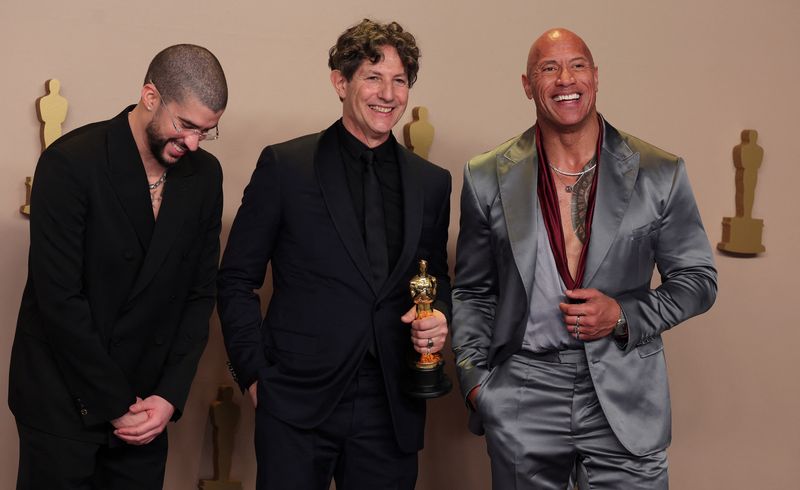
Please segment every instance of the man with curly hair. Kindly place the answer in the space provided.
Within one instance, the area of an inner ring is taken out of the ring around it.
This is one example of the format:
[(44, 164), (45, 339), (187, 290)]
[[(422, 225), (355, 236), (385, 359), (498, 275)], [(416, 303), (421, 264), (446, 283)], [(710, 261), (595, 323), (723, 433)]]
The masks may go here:
[[(414, 155), (395, 141), (392, 130), (405, 111), (409, 92), (417, 77), (419, 52), (414, 37), (395, 22), (380, 24), (367, 19), (345, 31), (328, 53), (332, 84), (342, 104), (343, 116), (325, 131), (264, 148), (232, 227), (219, 276), (219, 311), (230, 361), (241, 390), (248, 391), (256, 408), (257, 489), (327, 490), (333, 478), (339, 490), (413, 489), (417, 473), (417, 454), (423, 443), (425, 402), (402, 394), (400, 385), (409, 351), (436, 352), (442, 349), (448, 330), (450, 285), (446, 254), (451, 180), (448, 172)], [(433, 316), (416, 321), (407, 283), (417, 272), (418, 259), (425, 259), (438, 282), (439, 298)], [(254, 291), (262, 287), (268, 263), (272, 265), (272, 293), (266, 317), (262, 318), (259, 298)]]

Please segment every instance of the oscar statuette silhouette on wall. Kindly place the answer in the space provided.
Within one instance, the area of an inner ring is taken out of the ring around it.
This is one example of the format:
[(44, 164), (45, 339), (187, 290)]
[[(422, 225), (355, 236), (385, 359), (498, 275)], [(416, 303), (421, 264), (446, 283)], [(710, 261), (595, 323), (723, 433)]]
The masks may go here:
[[(62, 124), (66, 118), (68, 110), (68, 103), (66, 99), (60, 95), (60, 83), (58, 79), (50, 79), (45, 84), (47, 94), (37, 99), (36, 104), (37, 115), (41, 123), (41, 143), (43, 151), (53, 142), (61, 136), (62, 132)], [(20, 212), (26, 215), (30, 215), (30, 195), (33, 183), (33, 177), (26, 177), (25, 183), (26, 187), (26, 202), (20, 208)]]
[(753, 256), (766, 250), (762, 242), (763, 220), (752, 218), (752, 212), (759, 168), (763, 159), (763, 150), (756, 142), (758, 135), (756, 130), (746, 129), (741, 132), (741, 143), (733, 148), (733, 159), (736, 170), (736, 192), (735, 196), (736, 216), (732, 217), (724, 217), (722, 221), (722, 241), (718, 243), (717, 248), (722, 251), (737, 256)]
[(434, 127), (428, 122), (428, 109), (425, 107), (414, 107), (412, 110), (412, 121), (404, 125), (403, 129), (404, 141), (406, 147), (417, 155), (422, 158), (427, 159), (434, 135)]
[(210, 405), (210, 418), (213, 430), (214, 477), (210, 480), (200, 480), (198, 490), (242, 490), (242, 485), (240, 481), (230, 480), (230, 474), (234, 445), (235, 431), (240, 415), (240, 407), (233, 402), (233, 388), (229, 386), (220, 386), (218, 390), (218, 398)]

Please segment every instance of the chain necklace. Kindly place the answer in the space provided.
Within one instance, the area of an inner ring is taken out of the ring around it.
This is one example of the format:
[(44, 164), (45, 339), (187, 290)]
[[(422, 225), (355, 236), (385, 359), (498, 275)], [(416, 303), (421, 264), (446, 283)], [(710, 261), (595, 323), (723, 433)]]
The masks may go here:
[(155, 182), (151, 184), (148, 184), (148, 186), (151, 191), (156, 189), (164, 183), (166, 179), (167, 174), (166, 170), (159, 179)]
[[(564, 190), (568, 193), (572, 193), (575, 186), (579, 183), (583, 176), (592, 171), (596, 168), (597, 164), (596, 162), (589, 167), (579, 172), (567, 172), (560, 169), (551, 164), (548, 164), (549, 166), (555, 173), (556, 178), (564, 185)], [(561, 176), (578, 177), (573, 184), (567, 184)]]
[(592, 166), (581, 171), (577, 172), (567, 172), (560, 169), (551, 164), (548, 164), (550, 167), (552, 169), (559, 174), (566, 176), (575, 177), (581, 177), (595, 168), (597, 164), (595, 162)]
[(566, 183), (560, 175), (556, 174), (555, 175), (559, 182), (564, 186), (564, 190), (568, 193), (572, 193), (573, 190), (575, 186), (579, 182), (582, 175), (572, 184), (571, 185)]

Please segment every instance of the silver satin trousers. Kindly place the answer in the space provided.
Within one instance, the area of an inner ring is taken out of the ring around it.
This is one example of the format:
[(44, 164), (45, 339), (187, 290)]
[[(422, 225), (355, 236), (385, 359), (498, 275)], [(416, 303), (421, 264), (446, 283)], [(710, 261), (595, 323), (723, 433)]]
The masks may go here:
[(668, 489), (666, 450), (636, 457), (624, 448), (612, 431), (603, 412), (594, 389), (584, 351), (576, 350), (543, 355), (520, 353), (494, 368), (479, 390), (476, 405), (486, 430), (487, 449), (491, 459), (492, 481), (494, 490), (566, 490), (573, 469), (577, 467), (580, 490)]

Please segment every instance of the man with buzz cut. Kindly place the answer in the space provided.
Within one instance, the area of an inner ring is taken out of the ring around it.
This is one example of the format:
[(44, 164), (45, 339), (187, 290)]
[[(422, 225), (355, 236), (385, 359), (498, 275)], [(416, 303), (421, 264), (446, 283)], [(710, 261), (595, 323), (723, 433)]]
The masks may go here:
[[(220, 269), (218, 306), (230, 361), (241, 389), (249, 393), (256, 408), (255, 444), (258, 466), (257, 489), (327, 490), (333, 478), (338, 490), (414, 489), (417, 473), (417, 453), (422, 446), (426, 402), (406, 396), (399, 386), (412, 345), (418, 352), (438, 352), (446, 340), (450, 298), (446, 248), (449, 214), (450, 174), (398, 145), (391, 131), (404, 113), (410, 89), (417, 77), (419, 52), (414, 37), (395, 22), (383, 24), (366, 19), (345, 31), (328, 53), (333, 88), (342, 105), (342, 117), (324, 131), (264, 148), (233, 224)], [(419, 273), (418, 260), (428, 260), (430, 274), (437, 278), (439, 295), (433, 316), (416, 321), (408, 281)], [(256, 292), (263, 284), (268, 263), (272, 268), (271, 300), (264, 319)]]
[(218, 122), (227, 104), (227, 86), (223, 69), (213, 54), (200, 46), (183, 44), (166, 48), (155, 56), (147, 71), (137, 104), (127, 107), (114, 118), (84, 126), (61, 137), (43, 152), (37, 165), (31, 199), (29, 273), (20, 309), (10, 364), (9, 405), (16, 418), (20, 441), (18, 490), (92, 489), (137, 490), (162, 488), (167, 454), (166, 424), (179, 418), (208, 335), (208, 322), (214, 303), (222, 209), (221, 166), (215, 157), (198, 147), (202, 140), (218, 138)]
[[(670, 441), (670, 405), (662, 333), (711, 307), (716, 297), (717, 281), (711, 251), (689, 183), (683, 160), (613, 127), (595, 109), (599, 72), (583, 39), (561, 27), (546, 32), (531, 45), (522, 84), (527, 97), (535, 102), (536, 122), (530, 129), (488, 152), (473, 158), (465, 168), (453, 298), (453, 342), (462, 392), (470, 410), (470, 428), (477, 433), (485, 432), (494, 489), (564, 490), (576, 464), (580, 489), (666, 489), (668, 485), (666, 450)], [(656, 266), (662, 279), (655, 289), (649, 284)]]

